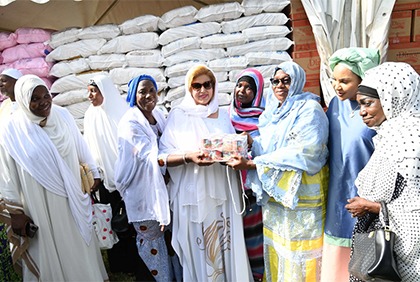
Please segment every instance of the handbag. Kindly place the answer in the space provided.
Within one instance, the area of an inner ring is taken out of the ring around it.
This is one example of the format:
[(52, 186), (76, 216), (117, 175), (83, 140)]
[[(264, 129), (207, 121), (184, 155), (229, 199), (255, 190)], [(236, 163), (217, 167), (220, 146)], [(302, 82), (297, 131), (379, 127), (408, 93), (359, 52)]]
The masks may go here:
[(92, 221), (95, 232), (98, 239), (100, 248), (103, 249), (111, 249), (114, 244), (118, 243), (119, 240), (117, 236), (114, 232), (111, 227), (112, 209), (110, 204), (103, 204), (99, 202), (94, 192), (93, 194), (92, 192), (91, 197), (93, 204), (93, 217)]
[(385, 226), (377, 230), (372, 231), (368, 233), (354, 233), (353, 251), (348, 268), (350, 273), (354, 276), (364, 281), (371, 281), (379, 279), (390, 281), (401, 281), (401, 277), (398, 270), (394, 252), (395, 234), (390, 228), (387, 208), (385, 203), (381, 201), (381, 211), (383, 215)]
[(90, 191), (94, 183), (94, 180), (92, 172), (89, 167), (86, 163), (80, 163), (80, 172), (81, 178), (82, 190), (86, 195), (86, 193), (90, 194)]
[[(117, 234), (120, 238), (126, 238), (133, 235), (133, 228), (132, 224), (129, 223), (127, 214), (125, 204), (123, 200), (120, 200), (120, 201), (116, 206), (115, 210), (112, 217), (111, 224), (112, 228)], [(134, 232), (135, 234), (135, 229)]]

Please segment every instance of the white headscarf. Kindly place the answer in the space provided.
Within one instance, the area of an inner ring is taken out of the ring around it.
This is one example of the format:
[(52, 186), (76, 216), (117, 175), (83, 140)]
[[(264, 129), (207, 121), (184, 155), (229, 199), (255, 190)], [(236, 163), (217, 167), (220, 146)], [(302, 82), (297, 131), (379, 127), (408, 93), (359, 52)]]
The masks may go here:
[(179, 108), (186, 112), (188, 115), (200, 117), (207, 117), (217, 111), (219, 106), (218, 101), (218, 90), (217, 81), (214, 81), (214, 87), (213, 92), (214, 94), (209, 104), (205, 106), (196, 104), (189, 89), (191, 85), (192, 80), (195, 78), (197, 71), (204, 68), (209, 70), (213, 75), (216, 78), (214, 74), (208, 67), (204, 65), (198, 64), (198, 65), (191, 67), (187, 73), (185, 79), (185, 90), (186, 92), (183, 100), (180, 105), (174, 108)]
[(103, 170), (105, 187), (111, 192), (115, 191), (114, 172), (114, 165), (117, 158), (117, 142), (118, 124), (121, 118), (127, 111), (129, 107), (122, 97), (110, 78), (106, 75), (96, 75), (93, 79), (100, 91), (104, 99), (102, 104), (96, 107), (91, 104), (85, 114), (84, 121), (84, 137), (97, 164)]
[(7, 125), (1, 136), (2, 144), (6, 150), (18, 164), (34, 178), (45, 189), (59, 196), (68, 198), (70, 209), (81, 234), (86, 243), (90, 245), (92, 228), (92, 207), (89, 195), (83, 193), (81, 189), (78, 157), (82, 156), (86, 162), (91, 165), (90, 155), (86, 156), (87, 151), (83, 151), (82, 144), (77, 142), (83, 139), (77, 139), (76, 134), (80, 134), (71, 115), (65, 109), (52, 105), (51, 112), (47, 119), (47, 124), (42, 128), (37, 124), (45, 118), (36, 116), (30, 111), (29, 106), (33, 90), (38, 86), (45, 86), (45, 82), (35, 75), (25, 75), (18, 80), (15, 86), (16, 100), (20, 108)]
[(36, 87), (41, 86), (48, 88), (45, 83), (42, 79), (35, 75), (26, 75), (21, 78), (17, 80), (14, 88), (16, 101), (19, 106), (21, 110), (23, 110), (25, 114), (29, 119), (31, 121), (38, 124), (46, 117), (40, 117), (35, 115), (30, 111), (29, 107), (33, 91)]
[[(178, 106), (173, 108), (168, 116), (167, 125), (161, 137), (159, 149), (162, 154), (182, 154), (187, 152), (198, 151), (200, 148), (200, 142), (203, 138), (208, 137), (210, 133), (205, 123), (205, 119), (211, 114), (218, 110), (217, 91), (217, 81), (214, 82), (214, 95), (209, 104), (205, 106), (196, 104), (189, 89), (194, 78), (197, 77), (197, 70), (205, 68), (209, 70), (205, 65), (197, 65), (189, 70), (186, 76), (185, 83), (186, 92), (183, 102)], [(171, 203), (178, 197), (181, 205), (190, 207), (192, 211), (190, 220), (194, 222), (202, 222), (208, 213), (216, 206), (221, 204), (228, 199), (228, 192), (223, 183), (224, 178), (219, 177), (216, 166), (202, 167), (197, 166), (191, 162), (190, 164), (167, 168), (171, 176), (170, 195)], [(209, 178), (214, 179), (211, 186), (206, 184)], [(193, 191), (189, 191), (193, 187), (201, 187)], [(233, 134), (235, 128), (230, 124), (231, 129)]]
[[(218, 93), (217, 80), (213, 72), (205, 65), (196, 65), (191, 68), (186, 75), (185, 82), (185, 95), (183, 101), (177, 106), (170, 111), (175, 113), (180, 110), (184, 113), (185, 120), (177, 124), (176, 132), (173, 133), (178, 137), (174, 138), (180, 142), (175, 147), (183, 150), (183, 152), (198, 150), (201, 139), (210, 134), (202, 118), (206, 118), (210, 115), (218, 111)], [(189, 89), (190, 89), (192, 80), (197, 76), (196, 74), (198, 70), (202, 70), (203, 68), (210, 71), (213, 75), (215, 79), (214, 83), (213, 96), (208, 105), (197, 105)], [(170, 153), (180, 153), (178, 152), (167, 152)], [(196, 135), (201, 132), (200, 136)]]

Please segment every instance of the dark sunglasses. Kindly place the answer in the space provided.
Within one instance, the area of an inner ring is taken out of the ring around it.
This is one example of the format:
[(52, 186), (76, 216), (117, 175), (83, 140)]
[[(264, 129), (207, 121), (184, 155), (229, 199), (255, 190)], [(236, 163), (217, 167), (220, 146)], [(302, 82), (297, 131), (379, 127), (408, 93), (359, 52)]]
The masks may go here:
[(270, 81), (273, 87), (276, 87), (281, 81), (283, 85), (289, 85), (291, 82), (291, 78), (289, 77), (285, 77), (281, 79), (278, 79), (270, 78)]
[(204, 85), (204, 88), (208, 90), (211, 89), (212, 89), (213, 86), (211, 81), (207, 81), (202, 84), (200, 83), (192, 83), (191, 85), (192, 89), (197, 90), (197, 91), (201, 89)]

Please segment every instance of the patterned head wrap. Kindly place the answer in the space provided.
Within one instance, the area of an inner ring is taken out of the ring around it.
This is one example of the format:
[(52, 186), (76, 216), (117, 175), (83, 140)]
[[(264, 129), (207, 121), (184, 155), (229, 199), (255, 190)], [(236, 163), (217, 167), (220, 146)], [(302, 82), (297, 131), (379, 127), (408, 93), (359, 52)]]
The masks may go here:
[(330, 68), (333, 70), (337, 64), (343, 65), (361, 78), (364, 78), (365, 72), (369, 69), (374, 67), (378, 65), (380, 61), (380, 57), (379, 50), (367, 48), (352, 47), (350, 48), (345, 48), (337, 50), (330, 58), (329, 61)]
[(230, 115), (233, 125), (237, 131), (245, 131), (252, 132), (258, 129), (257, 124), (260, 116), (264, 110), (265, 104), (265, 100), (263, 96), (264, 79), (261, 73), (257, 70), (252, 68), (248, 68), (241, 72), (237, 80), (237, 83), (244, 80), (248, 82), (251, 86), (254, 85), (254, 98), (252, 102), (250, 107), (243, 108), (240, 102), (239, 102), (234, 98), (232, 101), (230, 109)]
[(129, 83), (128, 84), (129, 89), (128, 90), (128, 94), (126, 100), (129, 103), (130, 107), (134, 107), (136, 104), (136, 96), (138, 85), (142, 80), (147, 80), (151, 81), (156, 89), (156, 92), (158, 89), (157, 84), (155, 80), (152, 76), (144, 74), (132, 79), (131, 79)]
[(363, 85), (376, 89), (378, 93), (385, 115), (388, 120), (396, 117), (400, 115), (408, 116), (413, 115), (420, 114), (420, 102), (419, 98), (420, 92), (420, 79), (417, 73), (409, 64), (400, 62), (386, 62), (366, 72), (365, 77), (361, 83)]

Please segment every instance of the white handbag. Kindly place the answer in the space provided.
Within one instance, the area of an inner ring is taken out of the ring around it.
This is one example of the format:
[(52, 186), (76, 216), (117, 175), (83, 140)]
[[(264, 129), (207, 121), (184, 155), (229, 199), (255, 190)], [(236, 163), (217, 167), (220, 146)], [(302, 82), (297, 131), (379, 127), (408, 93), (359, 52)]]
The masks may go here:
[(111, 228), (112, 210), (110, 204), (103, 204), (99, 202), (94, 193), (92, 193), (91, 197), (93, 201), (93, 217), (92, 222), (96, 235), (98, 239), (100, 248), (103, 249), (111, 249), (119, 240), (116, 234)]

